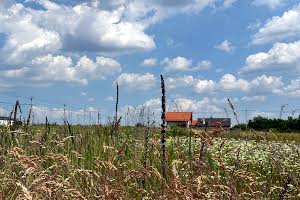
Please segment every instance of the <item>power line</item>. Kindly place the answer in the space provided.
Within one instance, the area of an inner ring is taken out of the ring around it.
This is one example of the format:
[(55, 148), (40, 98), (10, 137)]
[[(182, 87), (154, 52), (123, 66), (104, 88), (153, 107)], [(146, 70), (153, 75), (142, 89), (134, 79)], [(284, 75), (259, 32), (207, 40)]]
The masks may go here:
[[(51, 108), (36, 104), (34, 104), (30, 102), (31, 103), (20, 103), (21, 106), (30, 106), (42, 109), (42, 110), (55, 111), (59, 112), (68, 109), (72, 112), (74, 112), (83, 113), (87, 111), (88, 112), (95, 113), (99, 112), (100, 109), (90, 110), (86, 107), (74, 109), (69, 109), (72, 107), (68, 106), (68, 108), (65, 104), (64, 108)], [(278, 110), (269, 110), (251, 109), (236, 109), (237, 112), (270, 112), (274, 113), (280, 111)], [(224, 114), (225, 109), (224, 111), (195, 111), (192, 113), (207, 114), (215, 113), (218, 114)], [(6, 105), (13, 105), (16, 103), (12, 103), (1, 101), (0, 102), (0, 106), (1, 104)], [(290, 111), (294, 113), (296, 113), (292, 111), (300, 110), (300, 108), (294, 108), (296, 109), (291, 109)], [(283, 111), (283, 113), (285, 113), (289, 110), (286, 110), (286, 112)]]

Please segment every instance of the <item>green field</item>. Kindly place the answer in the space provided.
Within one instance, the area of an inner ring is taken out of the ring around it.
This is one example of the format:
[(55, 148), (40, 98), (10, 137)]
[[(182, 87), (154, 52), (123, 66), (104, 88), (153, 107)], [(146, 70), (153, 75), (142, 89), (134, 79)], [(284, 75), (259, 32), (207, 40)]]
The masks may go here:
[(165, 179), (161, 176), (161, 155), (160, 130), (155, 127), (121, 127), (117, 129), (107, 126), (74, 126), (43, 125), (33, 126), (15, 131), (10, 131), (7, 127), (2, 127), (0, 133), (0, 199), (300, 199), (300, 145), (300, 134), (282, 134), (247, 132), (229, 132), (216, 135), (211, 132), (205, 133), (198, 130), (194, 131), (180, 129), (168, 130), (167, 135), (167, 175)]

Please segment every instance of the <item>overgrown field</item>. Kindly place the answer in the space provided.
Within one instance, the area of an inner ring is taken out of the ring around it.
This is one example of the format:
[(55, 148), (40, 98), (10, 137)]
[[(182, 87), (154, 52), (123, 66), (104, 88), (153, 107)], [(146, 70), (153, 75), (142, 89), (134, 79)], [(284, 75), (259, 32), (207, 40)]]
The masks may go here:
[(121, 127), (117, 129), (107, 126), (35, 126), (10, 132), (9, 128), (2, 127), (0, 131), (0, 199), (300, 199), (300, 148), (299, 143), (291, 142), (294, 140), (280, 140), (275, 134), (271, 140), (267, 135), (261, 134), (256, 137), (249, 135), (238, 137), (236, 133), (216, 135), (199, 131), (177, 130), (168, 130), (167, 135), (167, 156), (166, 179), (161, 176), (161, 153), (160, 130), (154, 127)]

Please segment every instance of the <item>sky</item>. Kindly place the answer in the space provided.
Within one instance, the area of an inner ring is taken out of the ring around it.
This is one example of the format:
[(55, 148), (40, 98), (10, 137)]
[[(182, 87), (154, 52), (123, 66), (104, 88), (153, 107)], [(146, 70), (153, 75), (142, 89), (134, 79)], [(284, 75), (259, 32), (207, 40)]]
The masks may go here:
[(278, 117), (282, 105), (288, 104), (284, 109), (284, 116), (300, 113), (300, 63), (300, 0), (116, 0), (0, 0), (0, 114), (5, 115), (10, 111), (13, 104), (18, 98), (25, 108), (31, 96), (38, 116), (51, 115), (53, 119), (58, 118), (64, 106), (76, 114), (86, 110), (94, 113), (99, 111), (104, 118), (114, 115), (116, 83), (120, 86), (119, 109), (122, 116), (129, 110), (138, 110), (144, 107), (154, 112), (160, 113), (160, 74), (164, 75), (166, 83), (168, 110), (193, 111), (195, 117), (205, 117), (210, 116), (219, 117), (232, 116), (226, 99), (231, 98), (242, 121), (260, 115), (271, 117)]

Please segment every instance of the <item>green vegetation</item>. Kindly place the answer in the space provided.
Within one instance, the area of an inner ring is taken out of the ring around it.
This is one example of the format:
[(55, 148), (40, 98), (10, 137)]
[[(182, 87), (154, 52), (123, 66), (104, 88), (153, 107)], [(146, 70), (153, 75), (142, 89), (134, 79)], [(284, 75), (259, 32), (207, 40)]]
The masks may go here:
[(46, 124), (42, 126), (31, 126), (12, 131), (7, 127), (1, 127), (0, 132), (0, 198), (5, 199), (300, 199), (300, 180), (299, 145), (292, 141), (292, 133), (289, 140), (274, 139), (278, 134), (271, 137), (271, 132), (265, 138), (262, 133), (255, 133), (259, 139), (239, 135), (233, 138), (240, 133), (223, 133), (216, 135), (212, 132), (204, 133), (199, 130), (174, 129), (167, 131), (166, 160), (166, 178), (162, 178), (160, 129), (150, 125), (146, 127), (85, 126), (63, 126)]
[(251, 120), (249, 120), (248, 124), (243, 124), (237, 125), (233, 128), (239, 128), (242, 130), (246, 130), (247, 125), (249, 127), (248, 128), (258, 131), (268, 131), (270, 130), (274, 132), (283, 132), (281, 133), (290, 132), (300, 132), (300, 116), (297, 118), (288, 117), (288, 119), (287, 120), (281, 119), (270, 119), (259, 116), (257, 117), (256, 117)]

